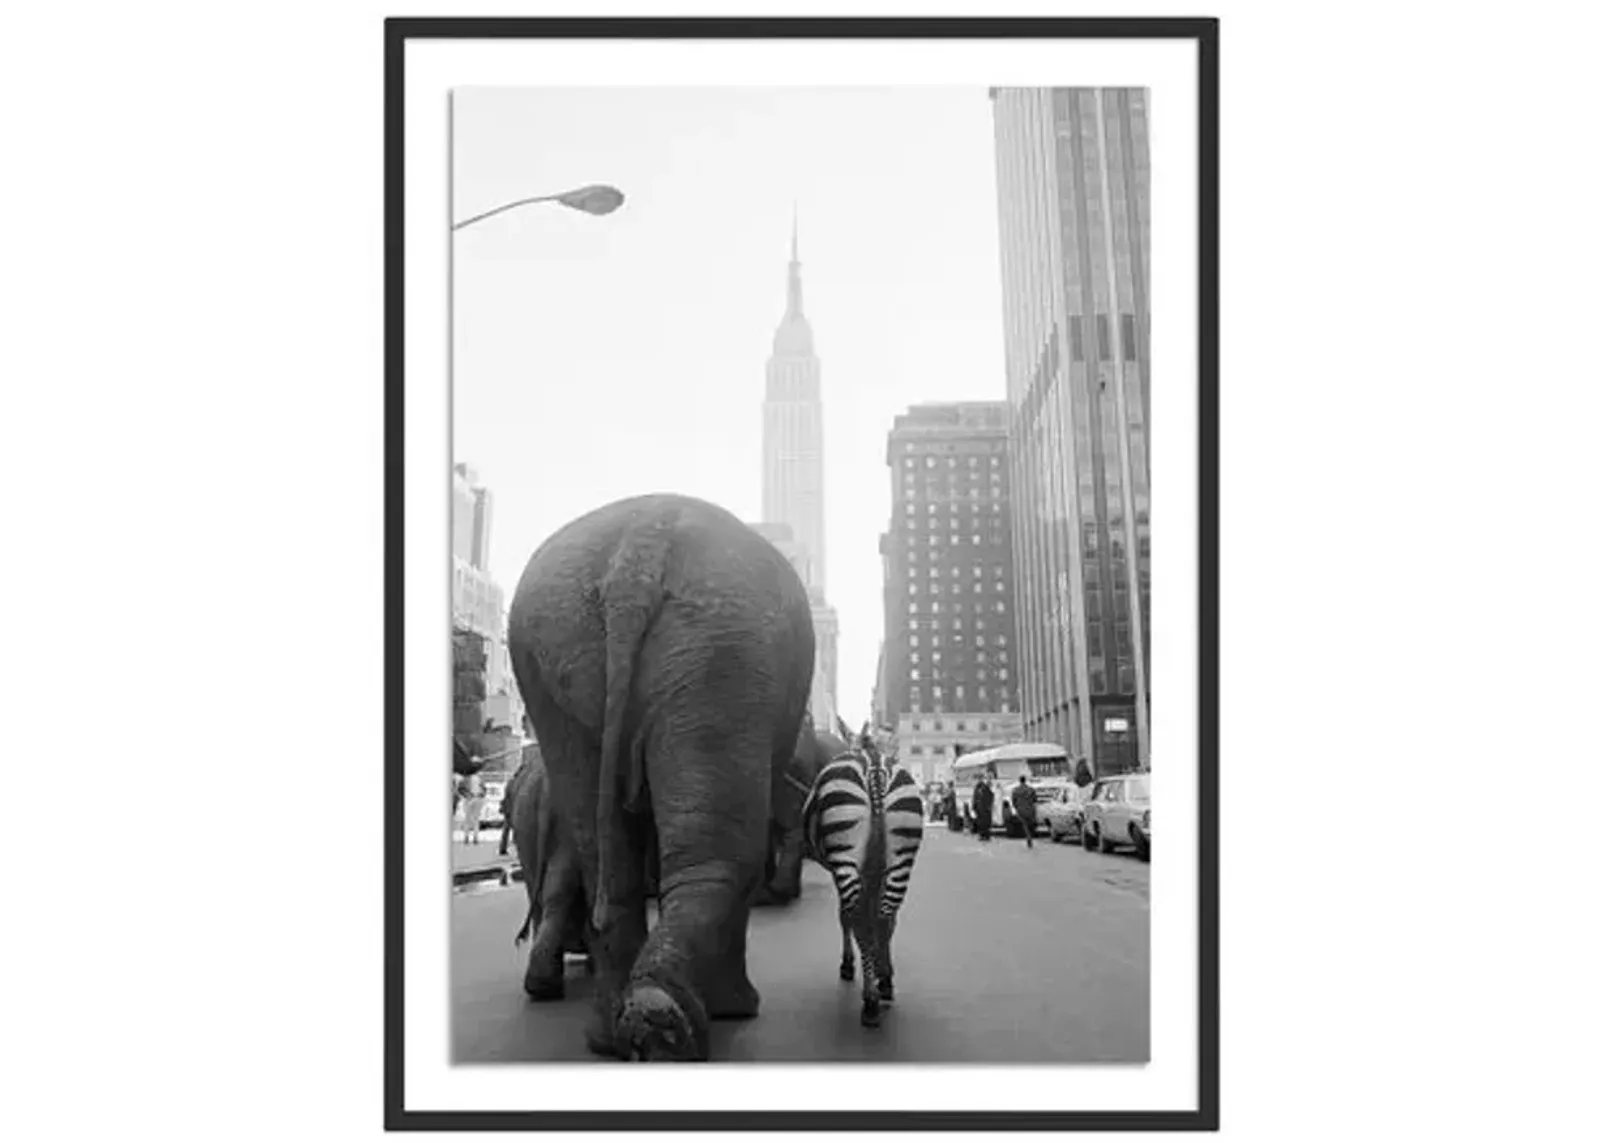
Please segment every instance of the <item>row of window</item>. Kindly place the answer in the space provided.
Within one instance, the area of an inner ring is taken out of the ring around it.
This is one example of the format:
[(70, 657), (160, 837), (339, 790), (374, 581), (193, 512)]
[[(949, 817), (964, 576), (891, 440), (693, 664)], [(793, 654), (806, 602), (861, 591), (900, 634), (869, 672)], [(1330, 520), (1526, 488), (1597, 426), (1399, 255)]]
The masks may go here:
[[(995, 647), (1005, 647), (1006, 643), (1005, 636), (995, 636)], [(910, 641), (911, 647), (920, 647), (921, 636), (911, 636)], [(980, 620), (972, 625), (980, 631), (984, 628), (984, 621)], [(978, 639), (972, 641), (984, 648), (984, 637), (978, 635)], [(939, 647), (939, 636), (933, 636), (933, 647)], [(954, 622), (959, 629), (962, 621), (958, 620)]]
[[(983, 720), (976, 720), (973, 727), (978, 731), (988, 731), (990, 727), (990, 722)], [(966, 732), (969, 728), (967, 720), (957, 720), (954, 724), (955, 731)], [(930, 724), (931, 730), (938, 732), (944, 731), (945, 725), (944, 721), (936, 720)], [(911, 726), (912, 733), (920, 733), (923, 729), (923, 723), (919, 721), (912, 721)], [(997, 723), (995, 728), (1000, 729)]]
[[(971, 565), (971, 578), (980, 580), (984, 577), (985, 566), (980, 559), (975, 559)], [(948, 565), (951, 578), (960, 578), (963, 568), (961, 564)], [(1002, 581), (1007, 573), (1007, 567), (1003, 565), (995, 566), (993, 577)], [(927, 573), (930, 578), (939, 579), (941, 572), (940, 566), (933, 566), (927, 569)], [(917, 553), (911, 550), (908, 554), (908, 561), (913, 564), (917, 563)], [(912, 568), (910, 574), (920, 574), (920, 569)]]
[[(995, 661), (1002, 666), (1006, 665), (1009, 661), (1006, 651), (995, 651)], [(980, 664), (985, 664), (989, 662), (989, 656), (987, 651), (979, 651), (975, 657), (975, 661)], [(911, 651), (910, 660), (914, 666), (921, 662), (921, 651)], [(942, 652), (936, 650), (931, 652), (931, 661), (935, 664), (941, 663)]]
[[(989, 590), (996, 594), (1004, 593), (1007, 589), (1005, 582), (997, 582)], [(928, 588), (928, 593), (932, 595), (942, 595), (942, 585), (933, 582)], [(981, 581), (973, 584), (970, 591), (974, 594), (983, 594), (986, 586)], [(951, 583), (950, 588), (950, 595), (960, 595), (962, 591), (961, 583)], [(907, 585), (908, 594), (915, 595), (920, 591), (917, 582), (912, 582)]]
[[(979, 457), (970, 455), (966, 459), (968, 468), (979, 468)], [(988, 457), (989, 467), (999, 467), (1001, 461), (999, 455), (992, 455)], [(958, 467), (958, 461), (956, 457), (946, 457), (946, 467), (952, 469)], [(907, 455), (903, 462), (904, 466), (909, 468), (916, 466), (916, 458)], [(926, 457), (924, 467), (931, 468), (937, 467), (937, 460), (933, 457)], [(914, 446), (908, 445), (907, 452), (913, 451)]]
[[(956, 532), (944, 533), (944, 541), (951, 546), (962, 546), (964, 533)], [(968, 537), (967, 543), (973, 546), (981, 546), (986, 542), (982, 533), (965, 533)], [(927, 533), (927, 538), (924, 542), (931, 547), (941, 544), (941, 534), (937, 532)], [(987, 543), (996, 544), (1002, 543), (1000, 530), (996, 528), (990, 531)], [(916, 524), (915, 519), (908, 521), (909, 530), (916, 531)]]
[[(996, 678), (1002, 682), (1009, 681), (1009, 671), (1005, 668), (1001, 668), (993, 672)], [(987, 682), (990, 672), (984, 668), (978, 668), (975, 672), (976, 679), (980, 682)], [(922, 676), (920, 667), (913, 667), (910, 671), (910, 679), (920, 681)], [(942, 676), (938, 674), (930, 675), (930, 681), (942, 685)]]
[[(920, 606), (917, 601), (913, 601), (908, 604), (908, 614), (917, 615), (921, 613)], [(1002, 601), (996, 601), (993, 606), (995, 612), (1003, 614), (1006, 610), (1006, 604)], [(930, 614), (941, 614), (941, 604), (938, 600), (930, 605)], [(986, 605), (982, 603), (973, 603), (974, 610), (980, 613), (984, 611)], [(953, 609), (964, 610), (966, 606), (965, 602), (951, 604)], [(957, 630), (961, 626), (958, 618), (956, 624)]]

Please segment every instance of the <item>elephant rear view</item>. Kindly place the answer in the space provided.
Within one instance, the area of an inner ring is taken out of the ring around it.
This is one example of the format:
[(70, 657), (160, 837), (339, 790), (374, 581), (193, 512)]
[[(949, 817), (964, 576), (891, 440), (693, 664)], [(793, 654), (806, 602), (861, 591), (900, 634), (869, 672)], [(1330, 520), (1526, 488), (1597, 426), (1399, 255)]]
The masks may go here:
[[(660, 494), (615, 502), (567, 524), (535, 552), (518, 584), (510, 610), (508, 639), (514, 673), (543, 752), (554, 806), (578, 851), (584, 889), (590, 901), (600, 981), (588, 1041), (593, 1051), (641, 1059), (706, 1059), (710, 1018), (754, 1016), (760, 1001), (744, 967), (749, 901), (765, 871), (772, 783), (792, 759), (809, 694), (815, 643), (806, 591), (790, 564), (770, 543), (722, 508), (692, 498)], [(660, 918), (654, 930), (645, 934), (644, 873), (652, 838), (659, 854)]]

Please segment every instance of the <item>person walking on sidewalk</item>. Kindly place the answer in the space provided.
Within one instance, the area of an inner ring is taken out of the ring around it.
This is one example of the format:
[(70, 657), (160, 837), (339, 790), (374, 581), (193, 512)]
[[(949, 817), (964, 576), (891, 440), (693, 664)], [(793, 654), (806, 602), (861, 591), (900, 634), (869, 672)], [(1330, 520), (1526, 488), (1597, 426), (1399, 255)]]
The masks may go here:
[(463, 801), (463, 821), (464, 843), (471, 845), (481, 842), (480, 822), (485, 802), (484, 789), (481, 778), (475, 773), (467, 778)]
[(1035, 827), (1037, 810), (1037, 792), (1028, 782), (1027, 775), (1022, 775), (1011, 796), (1012, 806), (1019, 821), (1029, 850), (1033, 848), (1033, 835)]
[(980, 776), (971, 798), (975, 830), (980, 840), (986, 842), (990, 840), (994, 799), (995, 795), (986, 778)]

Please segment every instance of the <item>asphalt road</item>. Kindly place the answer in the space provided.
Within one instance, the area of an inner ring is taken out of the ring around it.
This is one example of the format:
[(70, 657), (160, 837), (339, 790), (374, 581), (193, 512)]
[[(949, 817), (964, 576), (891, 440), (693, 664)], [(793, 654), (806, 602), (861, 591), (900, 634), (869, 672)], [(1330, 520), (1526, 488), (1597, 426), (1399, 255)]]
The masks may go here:
[[(787, 907), (754, 910), (749, 944), (751, 978), (762, 993), (762, 1012), (754, 1020), (713, 1024), (712, 1060), (955, 1062), (1141, 1062), (1149, 1059), (1149, 866), (1124, 853), (1107, 856), (1040, 839), (1030, 852), (1020, 840), (998, 839), (986, 843), (930, 825), (895, 938), (896, 1002), (876, 1031), (859, 1025), (859, 985), (838, 981), (839, 934), (834, 891), (825, 871), (807, 862), (801, 899)], [(592, 987), (579, 966), (569, 966), (567, 997), (534, 1005), (520, 988), (525, 954), (512, 944), (527, 903), (521, 886), (457, 894), (453, 901), (451, 960), (454, 1057), (457, 1063), (590, 1060), (581, 1035)]]

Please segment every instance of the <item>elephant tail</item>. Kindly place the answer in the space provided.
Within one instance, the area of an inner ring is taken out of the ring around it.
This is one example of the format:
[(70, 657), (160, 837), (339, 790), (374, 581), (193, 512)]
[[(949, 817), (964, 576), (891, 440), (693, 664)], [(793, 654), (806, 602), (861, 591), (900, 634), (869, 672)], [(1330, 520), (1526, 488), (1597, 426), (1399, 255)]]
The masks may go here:
[(535, 907), (530, 903), (529, 910), (521, 927), (514, 938), (514, 945), (519, 946), (527, 940), (534, 924)]
[[(606, 689), (602, 729), (596, 833), (598, 856), (597, 880), (591, 923), (596, 932), (605, 932), (614, 920), (613, 908), (619, 787), (622, 783), (625, 720), (632, 691), (634, 668), (639, 649), (662, 604), (667, 560), (675, 517), (651, 521), (627, 532), (614, 555), (601, 589), (606, 633)], [(642, 759), (638, 751), (628, 750), (627, 802), (636, 804), (642, 784)]]

